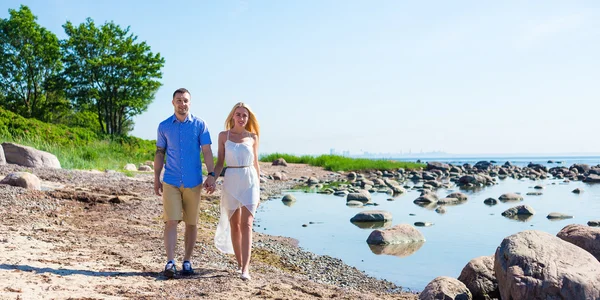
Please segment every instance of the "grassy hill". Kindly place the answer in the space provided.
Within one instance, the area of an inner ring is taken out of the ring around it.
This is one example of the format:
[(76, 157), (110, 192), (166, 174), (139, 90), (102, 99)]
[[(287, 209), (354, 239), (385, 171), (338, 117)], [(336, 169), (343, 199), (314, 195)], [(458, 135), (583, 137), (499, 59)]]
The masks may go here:
[(93, 131), (85, 128), (75, 128), (45, 123), (35, 119), (28, 119), (4, 109), (0, 107), (0, 142), (12, 142), (33, 147), (37, 149), (49, 152), (57, 156), (63, 168), (70, 169), (94, 169), (103, 170), (107, 169), (120, 170), (128, 163), (138, 164), (149, 160), (153, 160), (155, 148), (155, 141), (144, 140), (134, 137), (119, 137), (113, 138), (105, 136), (100, 136)]

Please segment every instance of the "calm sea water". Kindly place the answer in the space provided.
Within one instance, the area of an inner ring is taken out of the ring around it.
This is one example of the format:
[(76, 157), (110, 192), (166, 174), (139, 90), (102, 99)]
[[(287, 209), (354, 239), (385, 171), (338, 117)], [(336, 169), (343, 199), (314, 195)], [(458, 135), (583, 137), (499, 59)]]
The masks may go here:
[[(447, 213), (442, 215), (432, 210), (412, 204), (419, 195), (418, 191), (412, 190), (389, 201), (390, 196), (382, 193), (372, 194), (372, 200), (380, 205), (361, 208), (346, 207), (346, 197), (300, 192), (291, 192), (298, 200), (288, 207), (278, 200), (267, 201), (261, 205), (257, 214), (255, 230), (269, 234), (291, 237), (298, 240), (300, 247), (315, 253), (335, 257), (375, 277), (385, 279), (411, 290), (421, 290), (434, 278), (441, 275), (457, 277), (470, 259), (480, 256), (493, 255), (504, 237), (524, 230), (535, 229), (555, 234), (568, 224), (585, 224), (590, 220), (600, 219), (600, 184), (593, 185), (580, 182), (565, 183), (561, 180), (552, 179), (532, 181), (509, 179), (498, 180), (500, 184), (475, 191), (465, 191), (457, 189), (438, 189), (437, 193), (441, 198), (454, 191), (460, 191), (468, 195), (468, 201), (463, 204), (446, 207)], [(430, 227), (415, 227), (426, 237), (426, 241), (419, 249), (412, 249), (400, 256), (376, 254), (365, 241), (373, 229), (361, 229), (349, 221), (357, 212), (373, 209), (389, 211), (394, 216), (391, 225), (421, 221), (435, 223)], [(516, 221), (500, 216), (505, 209), (522, 204), (529, 204), (537, 213), (526, 221)], [(502, 193), (515, 192), (523, 194), (524, 200), (519, 202), (500, 203), (494, 206), (487, 206), (482, 202), (489, 197), (498, 198)], [(563, 165), (569, 166), (573, 163), (586, 163), (593, 165), (600, 163), (600, 157), (592, 158), (562, 159), (550, 158), (563, 161)], [(573, 219), (550, 221), (545, 217), (551, 212), (558, 212), (574, 215)], [(539, 184), (545, 185), (541, 196), (527, 196), (526, 192), (537, 191), (532, 187)], [(534, 162), (546, 164), (548, 158), (535, 160), (522, 160), (523, 164)], [(473, 160), (454, 160), (461, 163), (473, 163), (482, 159), (478, 158)], [(583, 194), (575, 194), (570, 191), (578, 187), (584, 189)], [(501, 165), (508, 159), (494, 159)]]

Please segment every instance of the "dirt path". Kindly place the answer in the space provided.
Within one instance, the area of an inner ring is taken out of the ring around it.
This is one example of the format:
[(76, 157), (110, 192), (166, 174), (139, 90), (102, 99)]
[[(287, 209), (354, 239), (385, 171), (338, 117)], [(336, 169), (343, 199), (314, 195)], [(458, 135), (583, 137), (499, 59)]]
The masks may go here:
[[(242, 281), (234, 271), (233, 258), (217, 251), (212, 242), (218, 214), (218, 194), (206, 198), (202, 201), (199, 236), (192, 262), (197, 271), (197, 275), (166, 280), (161, 273), (165, 258), (162, 242), (161, 200), (152, 194), (152, 174), (139, 174), (133, 179), (116, 172), (93, 172), (43, 169), (28, 169), (55, 190), (31, 191), (0, 184), (0, 281), (0, 299), (153, 299), (157, 298), (210, 299), (301, 299), (324, 298), (357, 299), (416, 299), (416, 295), (399, 292), (399, 288), (390, 282), (374, 279), (334, 258), (316, 255), (297, 248), (293, 240), (256, 233), (252, 261), (252, 281)], [(263, 174), (269, 174), (284, 170), (289, 179), (298, 179), (304, 176), (329, 177), (337, 175), (318, 168), (301, 165), (282, 167), (262, 164)], [(263, 186), (265, 194), (276, 195), (278, 191), (295, 184), (293, 180), (285, 182), (268, 180)], [(0, 176), (24, 169), (13, 165), (0, 166)], [(182, 256), (183, 226), (179, 225), (180, 231), (177, 258)]]

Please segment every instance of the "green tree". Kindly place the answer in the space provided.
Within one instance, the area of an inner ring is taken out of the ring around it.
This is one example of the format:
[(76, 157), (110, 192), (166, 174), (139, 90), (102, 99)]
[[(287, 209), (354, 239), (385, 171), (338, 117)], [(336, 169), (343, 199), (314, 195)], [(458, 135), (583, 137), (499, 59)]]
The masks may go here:
[(33, 117), (45, 121), (49, 121), (47, 111), (53, 108), (64, 107), (51, 102), (59, 99), (48, 96), (53, 92), (49, 80), (59, 74), (62, 68), (60, 46), (59, 40), (56, 35), (37, 24), (36, 18), (28, 7), (22, 5), (19, 10), (9, 9), (10, 19), (0, 19), (0, 90), (4, 96), (0, 98), (4, 107), (27, 117)]
[(64, 77), (67, 83), (67, 93), (70, 99), (74, 100), (75, 108), (80, 111), (91, 109), (96, 113), (100, 132), (105, 134), (118, 135), (124, 134), (131, 130), (133, 122), (132, 117), (145, 111), (154, 98), (155, 93), (162, 84), (157, 80), (163, 77), (161, 71), (165, 61), (159, 54), (153, 54), (147, 42), (137, 42), (137, 36), (129, 33), (129, 27), (124, 29), (112, 22), (108, 22), (98, 28), (89, 17), (85, 22), (76, 27), (69, 21), (63, 27), (68, 37), (62, 45), (65, 66)]

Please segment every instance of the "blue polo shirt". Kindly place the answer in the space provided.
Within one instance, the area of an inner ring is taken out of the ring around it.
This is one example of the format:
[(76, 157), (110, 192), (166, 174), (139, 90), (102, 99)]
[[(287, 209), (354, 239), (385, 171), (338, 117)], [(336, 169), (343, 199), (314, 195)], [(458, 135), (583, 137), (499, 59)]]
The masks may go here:
[(212, 144), (208, 128), (203, 120), (194, 116), (190, 113), (184, 121), (180, 122), (174, 114), (159, 124), (156, 145), (166, 149), (166, 161), (163, 182), (177, 187), (192, 188), (202, 183), (202, 165), (200, 155), (202, 145)]

